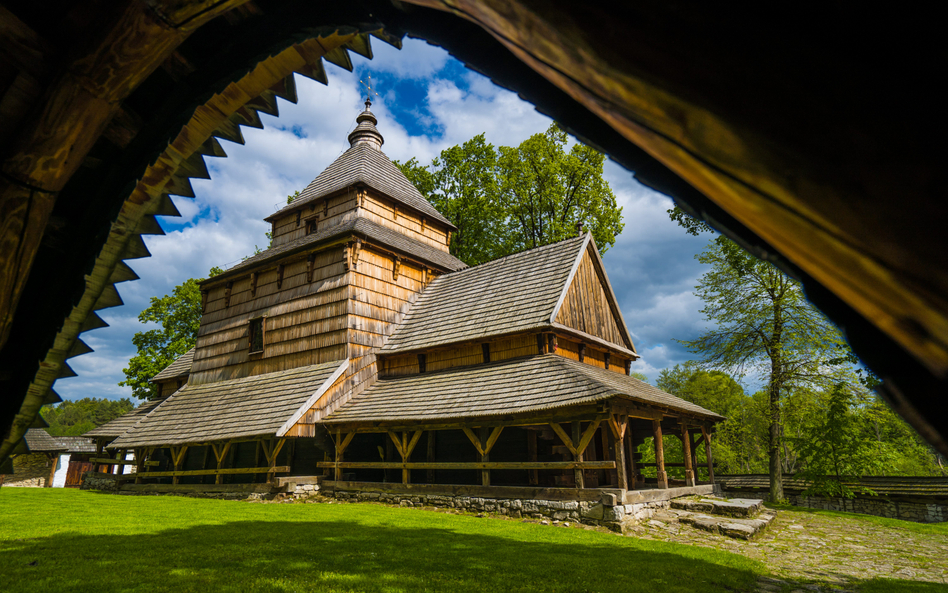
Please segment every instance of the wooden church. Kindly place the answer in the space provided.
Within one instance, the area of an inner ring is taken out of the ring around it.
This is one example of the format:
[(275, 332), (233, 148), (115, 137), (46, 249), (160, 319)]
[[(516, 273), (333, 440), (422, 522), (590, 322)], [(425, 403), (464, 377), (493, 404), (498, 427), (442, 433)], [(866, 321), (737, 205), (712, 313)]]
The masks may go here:
[[(555, 490), (579, 498), (603, 488), (626, 490), (668, 487), (666, 464), (683, 468), (681, 486), (696, 485), (697, 446), (707, 447), (718, 415), (628, 376), (637, 354), (591, 235), (580, 236), (470, 268), (448, 252), (455, 227), (420, 194), (381, 150), (383, 140), (368, 101), (348, 139), (351, 146), (292, 201), (266, 219), (272, 226), (272, 244), (267, 250), (202, 283), (203, 315), (195, 348), (156, 377), (162, 398), (90, 433), (122, 460), (132, 450), (138, 467), (124, 489), (259, 489), (288, 481), (321, 480), (324, 488), (371, 490), (398, 483), (439, 493), (464, 485), (531, 498)], [(678, 435), (684, 452), (678, 463), (665, 463), (661, 434)], [(637, 448), (653, 437), (656, 462), (644, 464)], [(713, 466), (707, 454), (707, 479), (713, 483)]]

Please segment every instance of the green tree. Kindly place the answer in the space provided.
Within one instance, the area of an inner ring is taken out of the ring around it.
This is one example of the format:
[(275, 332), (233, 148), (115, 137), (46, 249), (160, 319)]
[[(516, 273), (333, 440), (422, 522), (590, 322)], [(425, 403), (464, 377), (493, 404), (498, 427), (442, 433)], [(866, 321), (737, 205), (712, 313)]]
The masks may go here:
[(827, 411), (800, 436), (795, 440), (798, 444), (803, 467), (795, 476), (809, 482), (804, 494), (852, 498), (858, 493), (875, 494), (871, 489), (846, 483), (845, 478), (877, 473), (884, 469), (886, 455), (881, 455), (880, 447), (872, 447), (872, 442), (862, 438), (858, 417), (854, 412), (854, 394), (850, 386), (844, 383), (838, 383), (829, 392), (826, 402)]
[(501, 147), (498, 162), (498, 182), (502, 207), (506, 215), (509, 235), (509, 253), (537, 247), (576, 235), (577, 224), (591, 232), (602, 254), (615, 243), (616, 237), (623, 229), (622, 212), (609, 185), (602, 177), (605, 156), (594, 149), (580, 143), (575, 143), (568, 153), (564, 150), (568, 140), (567, 133), (552, 123), (545, 133), (535, 134), (516, 147)]
[(430, 169), (422, 166), (413, 158), (403, 164), (396, 163), (416, 187), (427, 197), (434, 207), (453, 223), (457, 228), (451, 239), (450, 251), (454, 256), (471, 265), (482, 263), (502, 255), (499, 220), (503, 218), (499, 206), (495, 176), (497, 157), (494, 147), (485, 140), (484, 134), (480, 134), (465, 143), (445, 149), (433, 161)]
[(768, 403), (768, 453), (772, 500), (783, 500), (782, 473), (782, 403), (793, 388), (821, 387), (837, 382), (849, 363), (837, 355), (841, 349), (848, 349), (839, 331), (807, 301), (799, 284), (768, 263), (756, 259), (725, 238), (719, 236), (710, 242), (708, 248), (696, 257), (711, 268), (700, 279), (695, 293), (706, 304), (702, 311), (715, 326), (696, 339), (682, 341), (692, 352), (702, 356), (701, 366), (721, 370), (740, 377), (751, 373), (765, 380)]
[[(135, 333), (132, 340), (137, 349), (137, 354), (131, 358), (127, 368), (123, 369), (126, 379), (118, 385), (131, 387), (133, 396), (140, 399), (153, 399), (157, 394), (155, 387), (150, 381), (154, 376), (195, 345), (202, 314), (202, 297), (198, 283), (202, 280), (192, 278), (175, 287), (170, 295), (151, 298), (151, 304), (139, 314), (138, 319), (143, 324), (157, 323), (162, 327)], [(222, 273), (220, 268), (215, 267), (210, 270), (210, 277)]]
[(451, 253), (471, 266), (513, 253), (556, 242), (575, 235), (578, 225), (591, 232), (602, 254), (615, 244), (616, 237), (623, 229), (622, 212), (608, 184), (602, 177), (605, 156), (590, 147), (577, 143), (567, 152), (568, 135), (554, 124), (546, 132), (533, 135), (516, 147), (492, 147), (481, 134), (463, 144), (446, 149), (430, 166), (423, 166), (414, 158), (404, 163), (396, 163), (407, 177), (459, 230), (452, 239)]
[(57, 404), (44, 406), (41, 410), (41, 415), (48, 425), (47, 431), (53, 436), (79, 436), (132, 410), (134, 406), (128, 398), (113, 400), (93, 398), (84, 398), (79, 400), (67, 400)]

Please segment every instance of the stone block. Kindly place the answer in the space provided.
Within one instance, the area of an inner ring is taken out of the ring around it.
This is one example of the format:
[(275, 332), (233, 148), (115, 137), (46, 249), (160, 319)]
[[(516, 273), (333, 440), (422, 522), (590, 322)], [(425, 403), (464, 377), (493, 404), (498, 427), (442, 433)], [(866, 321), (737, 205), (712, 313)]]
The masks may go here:
[(613, 507), (617, 505), (617, 498), (616, 494), (612, 493), (603, 493), (601, 499), (601, 505)]
[(731, 537), (748, 540), (754, 536), (757, 531), (754, 527), (742, 523), (730, 522), (726, 522), (718, 524), (718, 528), (721, 534)]
[(588, 509), (584, 514), (583, 512), (583, 517), (589, 519), (598, 521), (603, 520), (605, 507), (601, 504), (596, 504)]

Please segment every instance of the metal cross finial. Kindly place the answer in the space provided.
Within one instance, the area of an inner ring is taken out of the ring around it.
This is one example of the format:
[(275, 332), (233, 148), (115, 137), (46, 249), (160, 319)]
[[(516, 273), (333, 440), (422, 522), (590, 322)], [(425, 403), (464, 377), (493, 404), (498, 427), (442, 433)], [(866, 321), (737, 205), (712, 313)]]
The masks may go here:
[(366, 89), (367, 93), (367, 97), (366, 102), (367, 106), (371, 105), (371, 96), (374, 94), (377, 98), (379, 95), (372, 86), (373, 82), (371, 78), (371, 75), (367, 75), (368, 83), (360, 79), (360, 82)]

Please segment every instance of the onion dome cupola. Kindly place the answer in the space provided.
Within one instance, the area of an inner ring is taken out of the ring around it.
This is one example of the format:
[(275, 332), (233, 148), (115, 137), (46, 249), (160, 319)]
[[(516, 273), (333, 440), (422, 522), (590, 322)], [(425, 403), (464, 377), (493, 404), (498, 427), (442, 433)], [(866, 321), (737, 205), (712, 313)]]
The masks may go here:
[(378, 122), (375, 116), (371, 111), (371, 101), (367, 99), (365, 103), (365, 109), (356, 118), (357, 124), (356, 128), (347, 136), (351, 147), (355, 147), (360, 144), (371, 146), (379, 150), (384, 143), (384, 139), (375, 126)]

